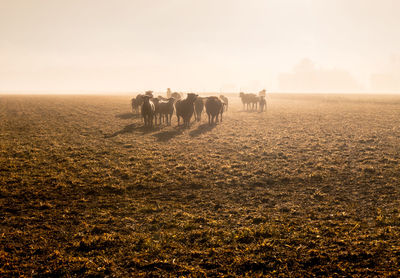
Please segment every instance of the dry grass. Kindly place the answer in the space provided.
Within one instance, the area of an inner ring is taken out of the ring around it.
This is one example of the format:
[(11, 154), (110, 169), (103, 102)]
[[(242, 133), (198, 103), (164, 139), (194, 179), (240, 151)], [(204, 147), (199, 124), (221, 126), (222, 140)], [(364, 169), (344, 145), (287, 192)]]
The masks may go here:
[(108, 276), (245, 276), (356, 276), (398, 276), (400, 255), (400, 181), (400, 97), (378, 96), (353, 96), (271, 95), (266, 113), (243, 112), (238, 96), (230, 99), (230, 110), (224, 117), (224, 123), (209, 128), (203, 115), (202, 123), (193, 123), (190, 129), (177, 129), (175, 117), (171, 128), (166, 126), (149, 130), (143, 128), (140, 119), (130, 113), (129, 97), (37, 96), (0, 96), (0, 276)]

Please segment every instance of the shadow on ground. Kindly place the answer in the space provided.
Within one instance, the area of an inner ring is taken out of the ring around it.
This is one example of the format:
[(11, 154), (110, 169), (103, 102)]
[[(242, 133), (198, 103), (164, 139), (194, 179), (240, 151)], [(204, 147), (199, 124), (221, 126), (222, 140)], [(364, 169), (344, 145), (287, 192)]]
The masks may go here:
[(183, 133), (184, 129), (184, 127), (182, 126), (178, 126), (180, 127), (177, 127), (172, 130), (161, 131), (157, 133), (153, 134), (153, 136), (157, 138), (158, 141), (162, 142), (166, 142)]
[(138, 131), (144, 134), (150, 133), (155, 131), (159, 128), (151, 127), (144, 127), (142, 123), (138, 124), (139, 123), (135, 123), (126, 126), (122, 129), (114, 133), (109, 135), (105, 135), (105, 138), (109, 138), (114, 137), (121, 134), (132, 133), (136, 131)]
[(207, 123), (199, 125), (195, 130), (193, 130), (188, 134), (192, 137), (195, 137), (200, 136), (200, 135), (208, 132), (215, 128), (216, 125), (214, 124), (210, 125)]
[(136, 119), (141, 117), (141, 115), (140, 114), (136, 114), (129, 112), (127, 113), (118, 114), (114, 117), (122, 119)]

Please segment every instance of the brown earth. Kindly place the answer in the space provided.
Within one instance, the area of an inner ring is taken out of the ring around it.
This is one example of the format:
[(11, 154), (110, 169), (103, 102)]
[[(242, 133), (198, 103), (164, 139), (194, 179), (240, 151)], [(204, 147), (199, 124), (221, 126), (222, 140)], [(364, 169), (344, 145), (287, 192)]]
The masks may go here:
[(0, 276), (236, 276), (307, 277), (320, 276), (347, 277), (400, 276), (400, 97), (390, 96), (322, 95), (275, 95), (268, 96), (268, 109), (266, 113), (244, 112), (237, 96), (229, 98), (232, 104), (222, 123), (209, 127), (204, 116), (201, 123), (193, 123), (189, 129), (176, 128), (176, 117), (171, 127), (163, 126), (148, 130), (143, 128), (140, 118), (130, 113), (129, 96), (0, 96)]

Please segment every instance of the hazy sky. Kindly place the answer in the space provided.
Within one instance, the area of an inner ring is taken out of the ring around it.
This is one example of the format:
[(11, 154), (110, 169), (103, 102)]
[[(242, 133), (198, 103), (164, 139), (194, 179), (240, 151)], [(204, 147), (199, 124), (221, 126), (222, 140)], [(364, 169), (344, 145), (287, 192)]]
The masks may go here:
[(372, 73), (399, 74), (400, 36), (400, 1), (394, 0), (113, 0), (0, 0), (0, 91), (19, 90), (73, 91), (78, 90), (101, 91), (134, 91), (150, 89), (164, 92), (168, 86), (175, 90), (189, 91), (250, 90), (279, 90), (278, 78), (281, 73), (290, 73), (299, 62), (306, 58), (314, 62), (316, 68), (329, 71), (346, 71), (367, 91), (370, 87), (369, 81)]

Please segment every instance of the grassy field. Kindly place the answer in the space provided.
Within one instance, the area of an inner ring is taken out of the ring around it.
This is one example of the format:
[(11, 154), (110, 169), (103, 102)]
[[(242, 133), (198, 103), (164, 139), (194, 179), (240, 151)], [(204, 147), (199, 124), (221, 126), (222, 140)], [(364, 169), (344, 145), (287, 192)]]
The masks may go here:
[(144, 129), (140, 118), (130, 113), (130, 97), (123, 96), (0, 96), (0, 276), (165, 276), (239, 276), (304, 277), (323, 276), (344, 277), (400, 276), (400, 96), (324, 95), (305, 95), (273, 94), (268, 97), (268, 111), (264, 113), (242, 111), (240, 100), (236, 95), (230, 98), (231, 105), (221, 124), (209, 127), (204, 116), (201, 123), (193, 123), (189, 129), (177, 129), (175, 115), (172, 126), (163, 126), (148, 130)]

